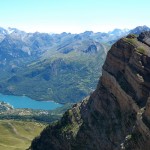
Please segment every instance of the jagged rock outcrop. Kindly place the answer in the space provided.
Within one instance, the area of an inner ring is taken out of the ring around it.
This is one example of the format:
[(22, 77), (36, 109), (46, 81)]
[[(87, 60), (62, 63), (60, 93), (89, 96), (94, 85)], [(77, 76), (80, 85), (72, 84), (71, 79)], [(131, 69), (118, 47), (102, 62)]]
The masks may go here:
[[(54, 124), (49, 126), (42, 132), (40, 136), (34, 139), (31, 145), (30, 149), (33, 150), (122, 150), (120, 149), (129, 150), (149, 150), (150, 146), (150, 49), (149, 45), (141, 40), (142, 39), (150, 39), (150, 32), (148, 33), (143, 33), (138, 37), (131, 35), (121, 39), (113, 45), (108, 54), (102, 71), (102, 75), (96, 89), (89, 98), (85, 98), (82, 102), (75, 105), (69, 110), (65, 113), (61, 120)], [(146, 36), (143, 38), (142, 34)]]
[(148, 45), (149, 47), (150, 45), (150, 32), (146, 31), (148, 32), (144, 32), (139, 35), (138, 39), (142, 42)]

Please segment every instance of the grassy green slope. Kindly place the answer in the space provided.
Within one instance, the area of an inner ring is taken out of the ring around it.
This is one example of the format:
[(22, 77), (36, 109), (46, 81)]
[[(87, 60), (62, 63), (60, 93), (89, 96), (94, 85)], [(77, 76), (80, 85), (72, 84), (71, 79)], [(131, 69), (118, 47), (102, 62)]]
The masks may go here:
[(39, 134), (44, 128), (46, 125), (40, 123), (34, 122), (21, 121), (7, 120), (0, 120), (0, 150), (24, 150), (29, 147), (31, 142), (33, 138)]

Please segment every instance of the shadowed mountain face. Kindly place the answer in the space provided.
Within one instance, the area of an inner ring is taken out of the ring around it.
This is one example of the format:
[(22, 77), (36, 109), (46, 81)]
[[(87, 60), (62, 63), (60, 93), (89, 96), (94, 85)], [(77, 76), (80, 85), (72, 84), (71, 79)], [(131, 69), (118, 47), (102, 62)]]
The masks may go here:
[(65, 113), (61, 120), (54, 124), (50, 125), (42, 132), (40, 136), (34, 139), (31, 145), (30, 150), (77, 150), (122, 150), (120, 149), (129, 150), (149, 150), (150, 144), (150, 109), (149, 105), (150, 99), (150, 52), (150, 48), (148, 44), (150, 37), (150, 32), (146, 32), (140, 34), (138, 38), (134, 35), (130, 35), (117, 41), (111, 48), (108, 53), (102, 71), (102, 75), (100, 79), (96, 89), (91, 95), (92, 96), (86, 98), (81, 102), (75, 105)]
[[(74, 102), (78, 101), (86, 96), (95, 89), (98, 80), (101, 73), (101, 69), (105, 59), (108, 50), (112, 44), (120, 38), (126, 35), (131, 31), (125, 30), (116, 29), (113, 31), (106, 33), (94, 33), (91, 31), (87, 31), (83, 33), (79, 34), (62, 33), (62, 34), (33, 33), (27, 33), (14, 28), (10, 28), (7, 30), (0, 28), (0, 67), (1, 71), (0, 78), (0, 92), (4, 94), (26, 95), (34, 99), (41, 100), (53, 100), (62, 103), (70, 102)], [(136, 31), (148, 30), (149, 28), (144, 26), (135, 28), (133, 33), (137, 33)]]

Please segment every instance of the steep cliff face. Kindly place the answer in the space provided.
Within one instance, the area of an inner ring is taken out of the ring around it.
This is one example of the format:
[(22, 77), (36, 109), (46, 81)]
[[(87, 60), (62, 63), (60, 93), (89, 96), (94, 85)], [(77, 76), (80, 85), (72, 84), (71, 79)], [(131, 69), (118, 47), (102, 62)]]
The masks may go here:
[(54, 124), (49, 126), (42, 132), (40, 136), (34, 139), (31, 145), (30, 149), (33, 150), (99, 150), (119, 150), (123, 149), (128, 150), (149, 150), (150, 144), (150, 48), (148, 43), (150, 38), (150, 32), (146, 32), (141, 34), (138, 38), (133, 35), (129, 35), (125, 38), (121, 39), (113, 45), (108, 54), (102, 71), (102, 75), (95, 91), (91, 95), (90, 97), (85, 98), (82, 102), (75, 105), (71, 109), (66, 112), (60, 121)]

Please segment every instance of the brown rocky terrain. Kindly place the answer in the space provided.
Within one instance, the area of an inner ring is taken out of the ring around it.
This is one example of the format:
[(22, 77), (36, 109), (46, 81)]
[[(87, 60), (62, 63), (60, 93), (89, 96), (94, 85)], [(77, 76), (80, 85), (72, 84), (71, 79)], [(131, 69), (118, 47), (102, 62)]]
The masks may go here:
[(42, 132), (40, 136), (34, 139), (31, 145), (30, 150), (149, 150), (150, 148), (150, 47), (149, 43), (150, 39), (150, 32), (146, 32), (140, 34), (138, 38), (134, 35), (129, 35), (125, 38), (121, 39), (114, 44), (108, 53), (105, 63), (103, 66), (102, 75), (97, 86), (96, 90), (92, 93), (90, 97), (85, 98), (82, 102), (75, 105), (69, 110), (65, 113), (61, 120), (54, 124), (50, 125)]

